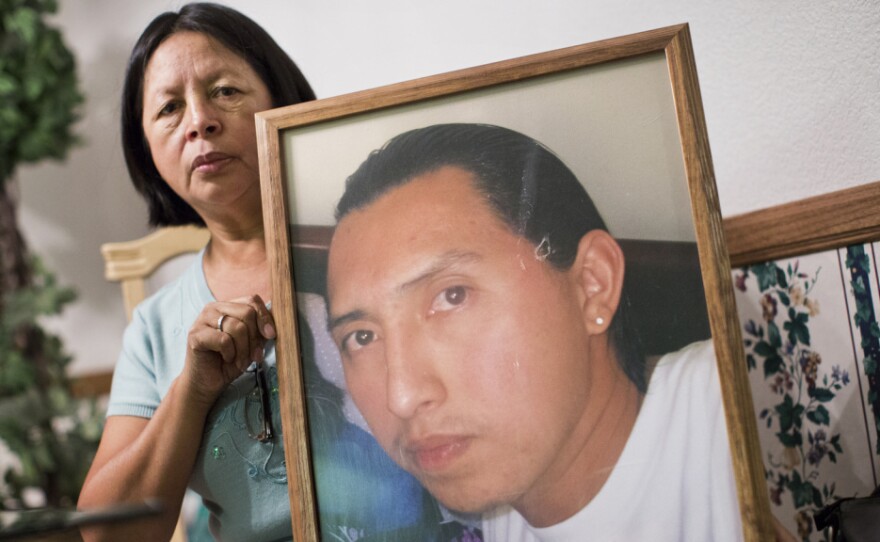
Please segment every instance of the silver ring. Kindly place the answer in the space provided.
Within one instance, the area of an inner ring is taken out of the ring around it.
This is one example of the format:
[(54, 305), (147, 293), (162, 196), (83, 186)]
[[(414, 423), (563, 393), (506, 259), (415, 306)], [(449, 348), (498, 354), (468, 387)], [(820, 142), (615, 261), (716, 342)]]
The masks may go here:
[(218, 320), (216, 326), (217, 330), (223, 332), (222, 326), (224, 321), (224, 319), (228, 316), (225, 314), (221, 314), (221, 315)]

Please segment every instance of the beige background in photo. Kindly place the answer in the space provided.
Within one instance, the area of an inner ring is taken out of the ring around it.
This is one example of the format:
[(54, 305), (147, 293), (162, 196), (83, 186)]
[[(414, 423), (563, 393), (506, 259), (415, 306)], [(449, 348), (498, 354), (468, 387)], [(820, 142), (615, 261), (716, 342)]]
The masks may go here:
[(335, 204), (343, 192), (345, 180), (373, 150), (380, 147), (390, 138), (409, 129), (447, 122), (471, 122), (495, 124), (519, 131), (545, 144), (575, 172), (596, 204), (612, 233), (619, 238), (694, 241), (695, 237), (666, 60), (663, 54), (652, 54), (644, 57), (605, 64), (522, 82), (517, 82), (397, 107), (283, 131), (283, 142), (290, 213), (292, 223), (332, 225)]

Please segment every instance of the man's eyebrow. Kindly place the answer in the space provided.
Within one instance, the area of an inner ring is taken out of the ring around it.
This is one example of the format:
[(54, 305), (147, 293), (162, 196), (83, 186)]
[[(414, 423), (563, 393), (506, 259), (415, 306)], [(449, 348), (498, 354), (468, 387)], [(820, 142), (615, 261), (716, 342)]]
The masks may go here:
[(438, 274), (451, 268), (457, 265), (476, 262), (483, 259), (482, 255), (468, 251), (452, 250), (442, 254), (438, 257), (426, 268), (420, 272), (413, 278), (402, 283), (396, 289), (397, 293), (402, 293), (430, 279)]
[[(444, 271), (457, 265), (481, 261), (484, 257), (474, 252), (453, 250), (442, 254), (433, 261), (429, 266), (422, 270), (414, 277), (404, 282), (395, 288), (395, 293), (400, 294), (424, 282)], [(364, 319), (368, 316), (365, 310), (356, 309), (335, 317), (331, 316), (328, 322), (328, 329), (331, 333), (335, 329), (349, 322)]]
[(366, 314), (363, 310), (355, 310), (336, 317), (330, 318), (328, 322), (328, 331), (332, 333), (333, 330), (351, 321), (359, 320), (365, 318)]

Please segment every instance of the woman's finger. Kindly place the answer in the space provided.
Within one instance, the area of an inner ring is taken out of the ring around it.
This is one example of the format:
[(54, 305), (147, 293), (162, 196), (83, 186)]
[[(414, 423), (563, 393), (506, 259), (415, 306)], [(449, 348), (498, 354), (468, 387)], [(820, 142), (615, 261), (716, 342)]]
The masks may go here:
[(239, 298), (233, 301), (248, 305), (256, 312), (258, 328), (263, 338), (268, 339), (274, 339), (276, 335), (274, 320), (266, 304), (259, 295), (255, 294), (243, 298)]
[(243, 370), (261, 353), (262, 349), (253, 332), (247, 324), (234, 316), (228, 315), (223, 321), (222, 329), (217, 329), (214, 333), (219, 336), (220, 342), (227, 341), (232, 344), (233, 358), (232, 360), (239, 369)]
[[(216, 363), (217, 361), (227, 364), (234, 364), (236, 360), (237, 349), (234, 340), (229, 334), (204, 326), (194, 326), (190, 331), (188, 337), (188, 348), (197, 358)], [(224, 326), (228, 325), (224, 320)], [(219, 356), (219, 360), (215, 359)]]
[[(238, 363), (244, 363), (246, 367), (251, 361), (262, 361), (264, 340), (259, 330), (259, 319), (256, 309), (250, 305), (236, 302), (214, 303), (217, 317), (217, 332), (226, 333), (233, 338), (236, 348), (236, 359)], [(205, 324), (210, 325), (214, 317), (206, 314)]]

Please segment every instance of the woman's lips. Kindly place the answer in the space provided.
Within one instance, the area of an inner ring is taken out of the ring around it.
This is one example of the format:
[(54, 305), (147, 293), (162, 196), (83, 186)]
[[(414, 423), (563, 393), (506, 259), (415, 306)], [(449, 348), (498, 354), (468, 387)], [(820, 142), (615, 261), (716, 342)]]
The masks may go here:
[(467, 437), (461, 436), (434, 436), (411, 442), (407, 448), (418, 469), (427, 473), (441, 471), (448, 468), (467, 451), (471, 440)]
[(231, 156), (223, 153), (214, 152), (196, 157), (192, 165), (192, 169), (194, 172), (205, 173), (214, 173), (220, 170), (231, 160)]

